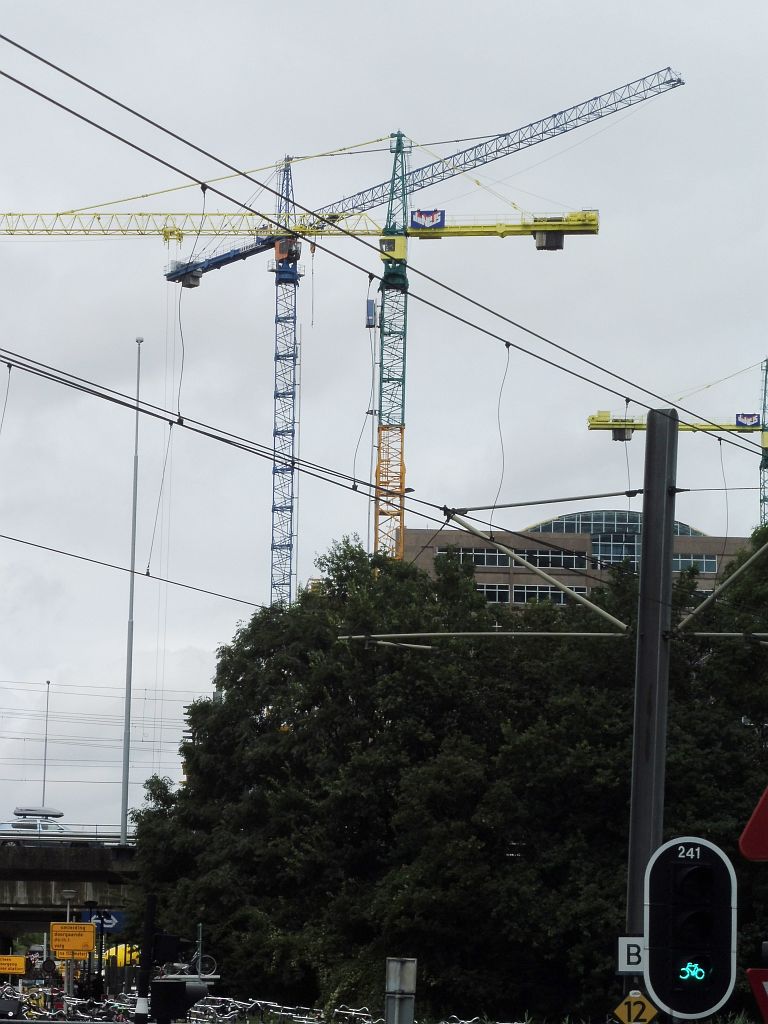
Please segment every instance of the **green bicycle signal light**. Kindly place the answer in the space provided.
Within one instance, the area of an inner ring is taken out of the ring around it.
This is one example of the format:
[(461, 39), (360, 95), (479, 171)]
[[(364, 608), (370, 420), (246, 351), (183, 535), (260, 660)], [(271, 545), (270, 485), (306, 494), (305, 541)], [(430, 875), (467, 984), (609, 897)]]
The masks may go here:
[(733, 990), (736, 973), (736, 878), (731, 862), (719, 848), (705, 839), (694, 837), (682, 837), (671, 840), (657, 849), (650, 859), (645, 873), (645, 943), (644, 978), (650, 998), (663, 1010), (679, 1018), (694, 1019), (709, 1017), (724, 1005)]

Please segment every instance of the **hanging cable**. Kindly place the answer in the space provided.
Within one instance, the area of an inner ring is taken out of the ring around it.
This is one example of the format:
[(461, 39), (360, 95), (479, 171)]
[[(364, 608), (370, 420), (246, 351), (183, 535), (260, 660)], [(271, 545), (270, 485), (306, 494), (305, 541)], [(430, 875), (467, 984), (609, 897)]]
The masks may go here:
[(314, 326), (315, 290), (315, 260), (316, 246), (314, 242), (310, 242), (311, 269), (310, 274), (310, 325), (312, 329)]
[(163, 463), (158, 498), (149, 551), (146, 568), (146, 575), (150, 575), (150, 566), (154, 545), (163, 492), (168, 456), (171, 444), (174, 424), (170, 422), (168, 436)]
[(0, 416), (0, 434), (1, 436), (4, 424), (8, 402), (12, 367), (11, 364), (7, 364), (8, 374), (5, 393), (2, 410), (2, 414)]
[(720, 464), (723, 484), (725, 507), (725, 529), (723, 541), (723, 546), (721, 554), (721, 561), (725, 556), (729, 532), (729, 500), (728, 491), (725, 473), (722, 443), (719, 448), (720, 454)]
[(751, 365), (712, 382), (703, 385), (699, 385), (683, 393), (676, 401), (682, 401), (694, 395), (732, 379), (761, 365), (761, 361)]
[[(181, 312), (182, 298), (185, 288), (179, 288), (178, 311), (178, 321), (181, 351), (181, 358), (178, 387), (177, 410), (178, 418), (181, 419), (180, 402), (185, 360), (185, 347)], [(206, 194), (208, 187), (205, 183), (201, 183), (202, 199), (202, 204), (201, 219), (197, 234), (193, 243), (190, 261), (193, 261), (196, 246), (199, 240), (202, 226), (202, 218), (205, 214), (206, 200)]]
[[(624, 448), (627, 476), (627, 487), (628, 511), (631, 511), (632, 496), (630, 492), (632, 489), (631, 485), (630, 466), (628, 450), (629, 450), (628, 442), (624, 440)], [(628, 411), (630, 403), (629, 399), (625, 397), (625, 405), (624, 418), (628, 420)]]
[[(375, 355), (373, 337), (375, 326), (368, 326), (369, 345), (371, 354), (371, 371), (369, 395), (367, 410), (364, 416), (360, 431), (354, 451), (352, 469), (352, 475), (353, 481), (356, 481), (356, 462), (360, 444), (374, 403), (375, 379)], [(369, 276), (368, 287), (366, 301), (366, 309), (370, 298), (370, 292), (373, 278)], [(353, 487), (356, 487), (356, 483), (353, 483)]]
[(426, 549), (430, 547), (438, 536), (445, 530), (448, 525), (448, 520), (446, 519), (421, 547), (408, 564), (413, 565)]
[(503, 484), (505, 472), (505, 450), (503, 434), (501, 422), (501, 405), (503, 392), (509, 368), (510, 358), (510, 346), (506, 345), (506, 357), (504, 369), (500, 383), (497, 405), (497, 424), (500, 447), (500, 460), (501, 460), (499, 481), (497, 491), (492, 506), (491, 510), (489, 532), (493, 536), (493, 517)]

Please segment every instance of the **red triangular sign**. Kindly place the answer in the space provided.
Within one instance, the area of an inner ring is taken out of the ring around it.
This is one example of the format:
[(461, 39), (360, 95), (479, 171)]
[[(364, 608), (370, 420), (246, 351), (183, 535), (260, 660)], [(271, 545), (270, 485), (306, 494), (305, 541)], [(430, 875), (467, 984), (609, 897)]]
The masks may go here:
[(768, 969), (751, 968), (746, 970), (749, 983), (764, 1023), (768, 1024)]
[(741, 853), (746, 859), (754, 861), (768, 861), (768, 787), (762, 795), (739, 839), (739, 848)]

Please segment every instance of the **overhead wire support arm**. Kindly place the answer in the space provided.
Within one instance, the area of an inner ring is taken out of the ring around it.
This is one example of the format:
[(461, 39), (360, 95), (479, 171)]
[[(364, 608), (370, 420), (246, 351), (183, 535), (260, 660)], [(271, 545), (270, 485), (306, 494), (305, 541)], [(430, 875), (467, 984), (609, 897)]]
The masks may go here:
[(561, 591), (574, 601), (583, 605), (591, 611), (603, 618), (624, 633), (629, 629), (628, 625), (622, 622), (608, 612), (580, 594), (574, 591), (555, 577), (551, 576), (518, 554), (512, 549), (496, 540), (492, 534), (479, 529), (469, 522), (458, 515), (454, 510), (445, 508), (444, 513), (448, 521), (453, 521), (465, 531), (479, 538), (490, 542), (499, 550), (508, 555), (513, 562), (527, 569)]
[[(483, 631), (448, 631), (374, 634), (340, 635), (336, 637), (338, 641), (371, 641), (379, 643), (401, 639), (420, 638), (429, 639), (476, 638), (575, 638), (614, 638), (626, 639), (626, 634), (617, 632), (567, 631), (535, 631), (521, 630), (515, 631), (493, 630)], [(392, 646), (411, 646), (397, 643)]]

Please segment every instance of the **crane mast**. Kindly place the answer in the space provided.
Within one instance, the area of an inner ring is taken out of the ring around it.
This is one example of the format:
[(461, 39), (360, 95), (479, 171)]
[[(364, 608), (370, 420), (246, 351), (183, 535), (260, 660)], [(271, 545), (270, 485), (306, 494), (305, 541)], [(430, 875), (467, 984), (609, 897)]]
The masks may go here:
[[(294, 236), (289, 235), (274, 240), (275, 259), (269, 262), (268, 268), (275, 276), (274, 418), (273, 426), (271, 573), (270, 595), (272, 604), (290, 605), (292, 599), (296, 570), (294, 550), (296, 503), (295, 464), (297, 452), (297, 394), (299, 355), (296, 306), (297, 291), (303, 271), (299, 263), (302, 242)], [(290, 225), (295, 217), (295, 211), (290, 157), (286, 157), (280, 171), (276, 220), (281, 225)]]
[(404, 507), (405, 467), (404, 462), (405, 384), (408, 280), (407, 275), (407, 241), (408, 201), (406, 181), (406, 155), (411, 145), (401, 131), (391, 137), (390, 150), (394, 155), (385, 226), (380, 245), (384, 268), (380, 284), (379, 343), (378, 434), (378, 446), (374, 506), (374, 550), (402, 559), (404, 546)]

